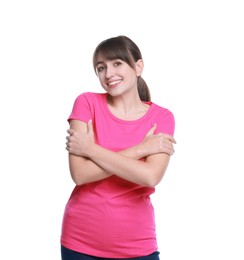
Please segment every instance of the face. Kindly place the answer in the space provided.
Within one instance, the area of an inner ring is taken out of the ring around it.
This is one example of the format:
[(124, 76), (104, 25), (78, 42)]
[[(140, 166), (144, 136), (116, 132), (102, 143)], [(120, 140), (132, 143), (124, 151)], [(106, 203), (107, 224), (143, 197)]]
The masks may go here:
[(122, 60), (118, 59), (112, 60), (106, 60), (103, 56), (98, 56), (96, 69), (99, 80), (103, 88), (107, 92), (112, 96), (117, 96), (122, 95), (131, 91), (137, 91), (137, 82), (138, 78), (141, 74), (143, 64), (142, 59), (135, 63), (135, 69), (131, 68), (127, 63)]

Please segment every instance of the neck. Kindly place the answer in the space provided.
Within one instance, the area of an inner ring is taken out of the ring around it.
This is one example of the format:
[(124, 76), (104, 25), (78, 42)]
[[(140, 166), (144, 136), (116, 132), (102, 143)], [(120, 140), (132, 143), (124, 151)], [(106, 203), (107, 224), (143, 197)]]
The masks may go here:
[(127, 97), (125, 96), (111, 97), (113, 96), (108, 95), (107, 102), (108, 102), (108, 106), (112, 114), (122, 119), (129, 120), (133, 120), (139, 118), (144, 115), (147, 111), (149, 107), (150, 106), (146, 104), (140, 100), (139, 95), (137, 95), (133, 97), (131, 95)]

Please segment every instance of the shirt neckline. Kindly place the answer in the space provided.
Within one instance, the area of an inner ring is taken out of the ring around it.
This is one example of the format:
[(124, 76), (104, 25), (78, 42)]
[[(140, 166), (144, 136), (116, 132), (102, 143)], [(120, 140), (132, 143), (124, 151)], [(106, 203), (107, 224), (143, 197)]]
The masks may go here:
[(107, 99), (107, 93), (104, 93), (103, 98), (103, 105), (108, 115), (113, 119), (118, 122), (126, 124), (132, 124), (137, 123), (145, 119), (151, 112), (153, 108), (154, 104), (154, 103), (150, 101), (146, 102), (146, 100), (144, 103), (149, 105), (150, 106), (146, 113), (144, 115), (137, 119), (133, 120), (125, 120), (118, 117), (113, 114), (110, 110), (108, 106)]

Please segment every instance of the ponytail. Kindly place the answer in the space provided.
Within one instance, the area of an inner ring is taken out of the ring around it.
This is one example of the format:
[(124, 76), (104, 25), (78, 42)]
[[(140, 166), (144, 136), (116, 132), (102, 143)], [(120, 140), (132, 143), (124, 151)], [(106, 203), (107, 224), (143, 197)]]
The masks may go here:
[(151, 101), (151, 98), (150, 91), (146, 83), (142, 77), (140, 77), (138, 78), (137, 87), (138, 91), (141, 101), (147, 101), (145, 102)]

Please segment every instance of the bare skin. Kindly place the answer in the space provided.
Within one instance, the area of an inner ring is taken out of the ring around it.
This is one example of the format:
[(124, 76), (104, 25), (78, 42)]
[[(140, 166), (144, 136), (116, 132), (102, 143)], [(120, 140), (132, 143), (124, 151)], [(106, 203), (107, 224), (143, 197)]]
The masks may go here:
[[(109, 177), (113, 174), (115, 174), (123, 178), (141, 185), (154, 186), (159, 183), (165, 172), (169, 161), (170, 156), (174, 154), (174, 149), (173, 144), (176, 143), (174, 138), (172, 136), (160, 133), (156, 135), (153, 134), (156, 128), (156, 123), (149, 131), (141, 143), (128, 149), (116, 153), (103, 148), (95, 144), (94, 139), (94, 135), (92, 126), (92, 122), (85, 123), (77, 120), (71, 120), (71, 129), (68, 130), (69, 136), (67, 136), (66, 148), (69, 152), (70, 169), (73, 180), (78, 185), (100, 180)], [(158, 158), (158, 167), (153, 167), (154, 158)], [(138, 172), (140, 172), (143, 171), (145, 175), (138, 176)], [(142, 158), (146, 158), (146, 161), (137, 161)], [(155, 171), (155, 176), (148, 176)], [(134, 172), (135, 176), (131, 175), (130, 172)], [(128, 170), (128, 175), (123, 172)], [(92, 155), (92, 153), (98, 154), (97, 156)], [(127, 164), (128, 169), (124, 169)], [(115, 165), (112, 167), (108, 165)]]
[[(69, 153), (69, 163), (71, 175), (75, 183), (79, 185), (104, 179), (114, 175), (134, 183), (144, 186), (154, 187), (160, 182), (164, 175), (168, 165), (171, 156), (174, 152), (175, 139), (171, 136), (162, 133), (154, 135), (155, 124), (147, 134), (141, 143), (130, 148), (119, 152), (115, 152), (104, 148), (95, 143), (92, 122), (87, 123), (76, 120), (71, 120), (67, 140), (67, 149)], [(108, 94), (109, 98), (107, 101), (110, 111), (116, 116), (124, 120), (134, 120), (144, 115), (150, 107), (140, 100), (137, 88), (137, 82), (143, 70), (143, 61), (139, 60), (134, 64), (133, 68), (121, 60), (107, 60), (102, 56), (98, 56), (97, 69), (98, 75), (101, 85)], [(144, 158), (146, 160), (138, 160)]]

